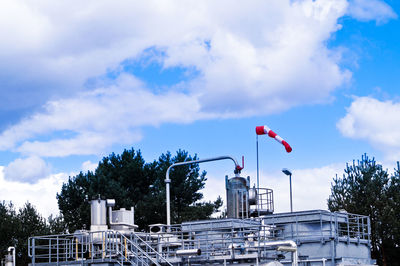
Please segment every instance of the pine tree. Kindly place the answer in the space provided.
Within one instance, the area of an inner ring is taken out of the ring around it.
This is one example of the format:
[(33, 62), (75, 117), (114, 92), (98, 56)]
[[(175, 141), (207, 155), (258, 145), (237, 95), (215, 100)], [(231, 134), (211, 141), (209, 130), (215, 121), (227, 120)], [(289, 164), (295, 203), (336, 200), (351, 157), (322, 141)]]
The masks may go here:
[[(116, 200), (116, 208), (135, 208), (135, 223), (144, 231), (149, 224), (160, 223), (165, 223), (166, 219), (165, 192), (165, 175), (169, 166), (176, 162), (196, 160), (196, 156), (190, 156), (187, 151), (179, 150), (174, 157), (169, 152), (161, 155), (157, 161), (146, 163), (140, 152), (131, 149), (125, 151), (120, 155), (112, 154), (100, 161), (95, 173), (82, 173), (70, 179), (62, 188), (57, 197), (60, 210), (71, 233), (76, 229), (89, 228), (90, 222), (89, 199), (96, 198), (100, 195), (105, 198), (112, 198)], [(199, 190), (203, 188), (206, 180), (206, 172), (201, 173), (198, 164), (191, 164), (173, 168), (170, 174), (171, 182), (171, 217), (172, 223), (180, 223), (186, 220), (206, 219), (222, 205), (221, 198), (214, 202), (198, 202), (204, 197)]]
[(347, 164), (342, 178), (335, 177), (331, 186), (331, 194), (328, 200), (328, 207), (330, 211), (334, 211), (345, 210), (350, 213), (354, 213), (369, 216), (371, 221), (371, 231), (372, 257), (376, 259), (380, 265), (396, 265), (400, 260), (399, 239), (399, 218), (400, 190), (399, 167), (394, 174), (390, 178), (387, 170), (382, 169), (382, 165), (376, 163), (373, 157), (371, 160), (367, 155), (363, 155), (361, 161), (353, 162), (352, 166)]

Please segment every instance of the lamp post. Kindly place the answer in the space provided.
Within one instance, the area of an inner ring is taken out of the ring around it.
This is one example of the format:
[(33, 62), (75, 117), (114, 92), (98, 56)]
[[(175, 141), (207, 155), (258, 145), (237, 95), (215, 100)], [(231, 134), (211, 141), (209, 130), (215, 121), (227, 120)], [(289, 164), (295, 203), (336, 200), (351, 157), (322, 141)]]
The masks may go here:
[(285, 168), (281, 170), (283, 171), (282, 172), (287, 175), (289, 176), (290, 182), (290, 208), (291, 212), (293, 212), (292, 197), (292, 183), (291, 178), (292, 174), (291, 171), (286, 168)]

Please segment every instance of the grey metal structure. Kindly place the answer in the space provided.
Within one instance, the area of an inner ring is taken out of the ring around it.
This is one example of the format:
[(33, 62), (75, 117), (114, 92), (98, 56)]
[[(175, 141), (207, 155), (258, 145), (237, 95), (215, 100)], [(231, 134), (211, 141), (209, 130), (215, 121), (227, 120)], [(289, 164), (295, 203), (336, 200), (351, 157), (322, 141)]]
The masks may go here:
[(254, 187), (250, 189), (250, 177), (245, 178), (238, 175), (231, 178), (225, 177), (227, 210), (226, 213), (227, 218), (239, 218), (244, 219), (252, 217), (258, 217), (262, 215), (271, 214), (274, 212), (273, 192), (271, 189), (263, 188), (258, 189)]
[(245, 179), (245, 178), (237, 176), (230, 179), (226, 176), (227, 212), (227, 218), (249, 218), (250, 211), (249, 208), (249, 194), (250, 178)]
[[(231, 178), (226, 177), (227, 201), (227, 218), (186, 222), (177, 225), (163, 224), (150, 224), (148, 232), (135, 232), (134, 217), (134, 210), (113, 210), (116, 201), (98, 199), (91, 201), (92, 223), (90, 231), (81, 230), (73, 234), (46, 236), (37, 236), (29, 238), (29, 254), (32, 258), (32, 265), (193, 265), (209, 265), (213, 264), (236, 265), (367, 265), (373, 264), (370, 255), (370, 217), (346, 213), (332, 213), (328, 211), (320, 210), (273, 214), (274, 208), (272, 189), (250, 187), (250, 178), (240, 177), (237, 163), (235, 159), (235, 176)], [(109, 227), (106, 221), (108, 205)], [(215, 157), (219, 160), (227, 157)], [(203, 160), (210, 161), (216, 158)]]
[(368, 216), (339, 212), (331, 212), (324, 210), (310, 210), (298, 212), (274, 214), (262, 217), (263, 225), (272, 227), (279, 231), (279, 237), (283, 239), (290, 239), (296, 242), (298, 246), (298, 252), (300, 260), (309, 262), (309, 265), (321, 265), (322, 262), (327, 265), (369, 265), (375, 263), (371, 259), (370, 248), (371, 244), (370, 235), (370, 221)]
[[(276, 214), (250, 219), (219, 219), (202, 221), (186, 222), (179, 225), (168, 226), (160, 224), (152, 226), (158, 230), (152, 230), (148, 233), (128, 232), (123, 233), (112, 230), (100, 232), (80, 232), (80, 234), (55, 236), (34, 237), (29, 240), (29, 247), (33, 265), (67, 265), (78, 264), (87, 265), (107, 263), (114, 265), (122, 265), (126, 264), (137, 265), (170, 265), (223, 264), (248, 265), (265, 264), (276, 260), (285, 265), (369, 265), (373, 263), (370, 258), (369, 247), (369, 217), (344, 213), (333, 213), (326, 211), (316, 210), (304, 212)], [(100, 243), (92, 240), (98, 238), (99, 233), (102, 239)]]

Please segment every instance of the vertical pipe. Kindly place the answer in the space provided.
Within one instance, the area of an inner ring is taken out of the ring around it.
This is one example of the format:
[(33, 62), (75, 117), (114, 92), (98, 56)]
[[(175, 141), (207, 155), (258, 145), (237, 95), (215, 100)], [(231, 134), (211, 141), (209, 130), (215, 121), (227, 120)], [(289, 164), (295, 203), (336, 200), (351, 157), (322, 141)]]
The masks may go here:
[(49, 239), (49, 264), (51, 261), (51, 239)]
[(56, 256), (57, 266), (59, 262), (59, 236), (57, 236), (56, 241), (57, 239), (56, 245), (57, 243), (57, 258)]
[(103, 231), (102, 233), (103, 237), (102, 250), (102, 257), (104, 260), (105, 256), (105, 236)]
[(32, 265), (34, 266), (35, 264), (35, 238), (32, 238)]
[[(84, 251), (84, 241), (82, 238), (82, 241), (80, 245), (81, 245), (81, 265), (83, 266), (84, 264), (84, 253), (83, 255)], [(83, 235), (82, 237), (84, 237)]]
[(127, 261), (127, 242), (126, 237), (124, 237), (124, 241), (125, 255), (125, 261)]
[[(167, 207), (166, 205), (167, 211), (167, 224), (168, 226), (171, 225), (170, 212), (170, 184), (171, 180), (169, 178), (165, 180), (166, 186), (166, 203)], [(169, 227), (167, 229), (169, 232)]]
[(347, 241), (349, 245), (350, 242), (350, 217), (348, 213), (347, 215)]
[(75, 242), (76, 256), (76, 261), (78, 261), (78, 239), (77, 237)]

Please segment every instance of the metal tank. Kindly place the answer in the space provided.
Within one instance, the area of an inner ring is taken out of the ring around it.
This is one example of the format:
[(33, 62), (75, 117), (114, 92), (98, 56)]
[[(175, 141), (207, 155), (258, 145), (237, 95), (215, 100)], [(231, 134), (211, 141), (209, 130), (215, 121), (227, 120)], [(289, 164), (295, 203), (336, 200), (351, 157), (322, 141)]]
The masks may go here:
[(227, 175), (225, 179), (226, 183), (227, 203), (227, 218), (249, 218), (249, 193), (250, 177), (245, 178), (237, 176), (229, 179)]
[(110, 225), (111, 229), (116, 230), (124, 231), (136, 229), (138, 226), (134, 224), (134, 209), (132, 206), (130, 210), (126, 210), (125, 208), (122, 208), (118, 210), (111, 210), (110, 208), (111, 214), (111, 218)]
[(91, 226), (107, 226), (107, 211), (106, 204), (107, 206), (107, 201), (99, 198), (94, 200), (93, 199), (90, 203), (91, 207)]

